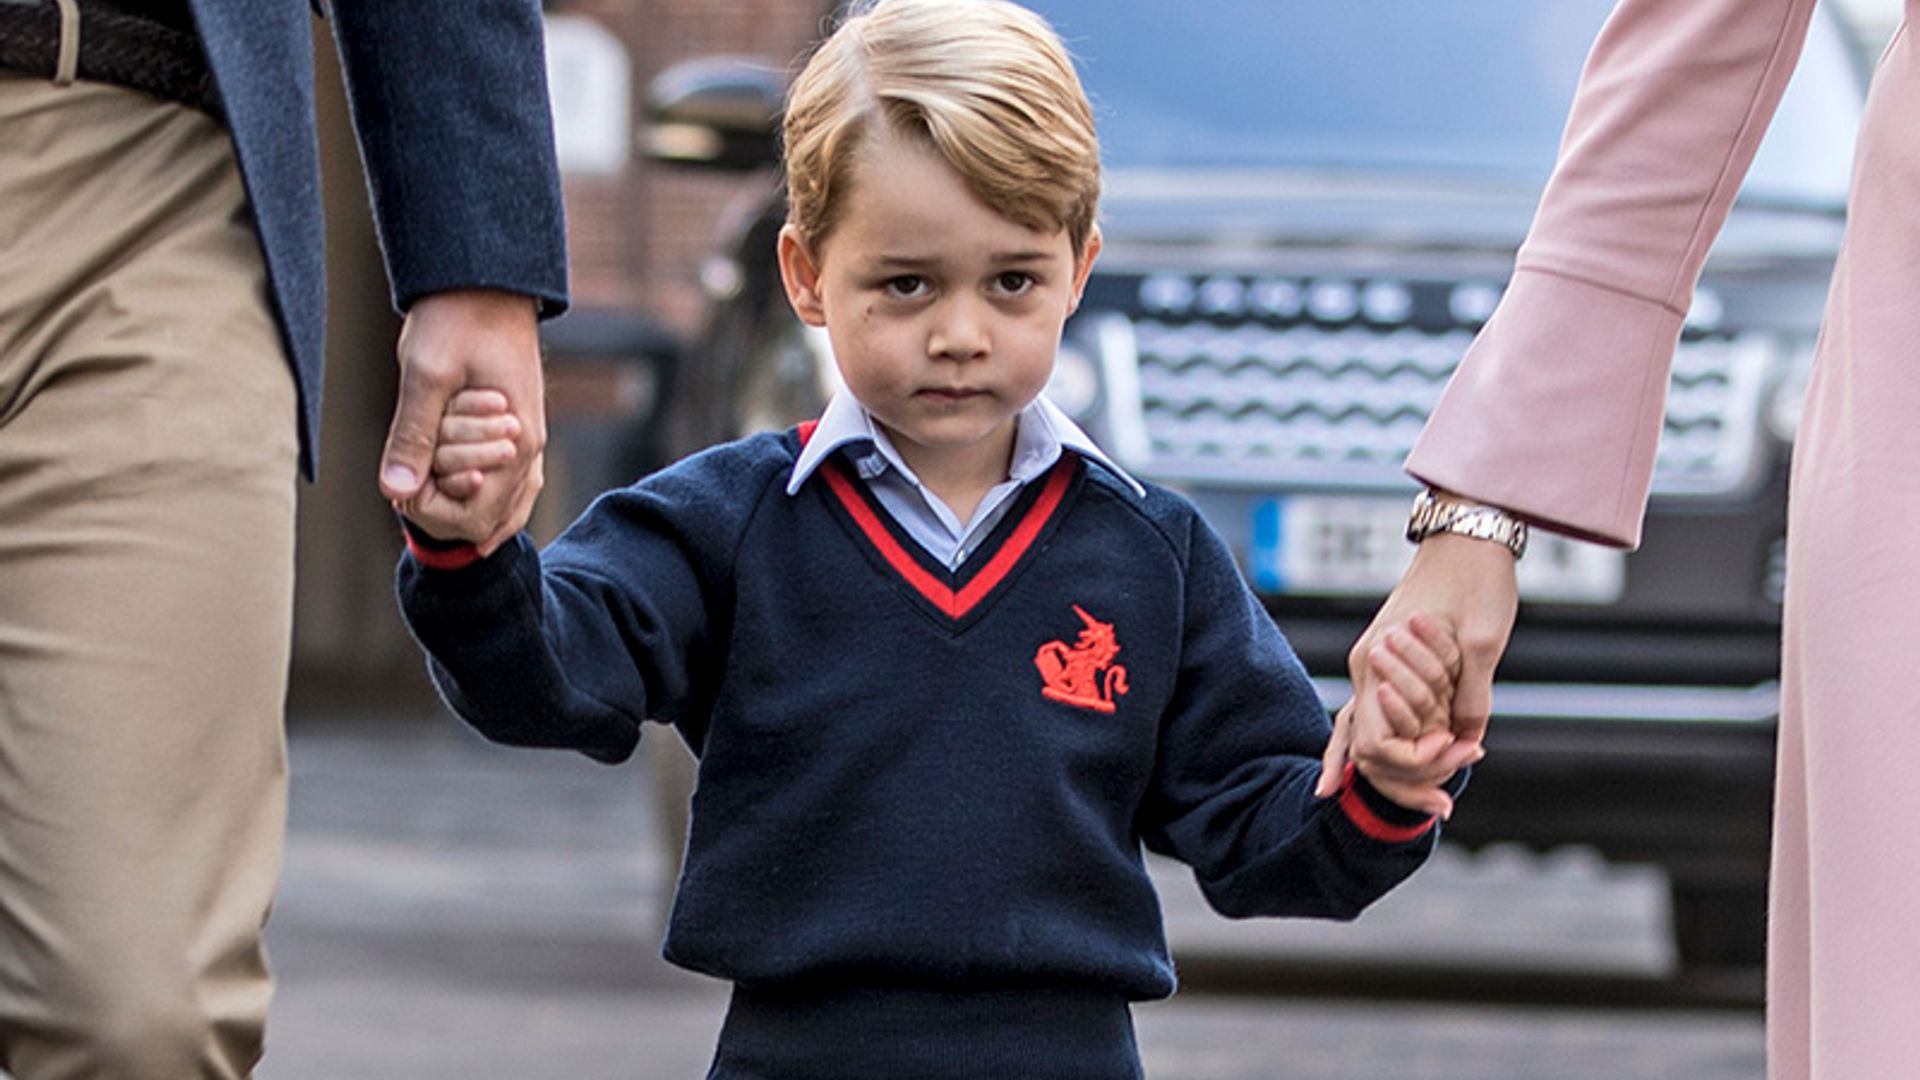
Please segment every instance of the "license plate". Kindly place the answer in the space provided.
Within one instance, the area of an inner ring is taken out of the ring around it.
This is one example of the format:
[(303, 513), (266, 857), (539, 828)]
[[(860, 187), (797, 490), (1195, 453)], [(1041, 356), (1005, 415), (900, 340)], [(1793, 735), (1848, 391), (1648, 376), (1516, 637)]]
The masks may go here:
[[(1404, 535), (1410, 499), (1327, 496), (1291, 496), (1261, 501), (1255, 508), (1247, 557), (1249, 579), (1263, 592), (1298, 595), (1383, 596), (1399, 582), (1414, 552)], [(1518, 565), (1518, 585), (1522, 598), (1563, 603), (1604, 604), (1617, 601), (1624, 590), (1625, 552), (1534, 529), (1525, 558)]]

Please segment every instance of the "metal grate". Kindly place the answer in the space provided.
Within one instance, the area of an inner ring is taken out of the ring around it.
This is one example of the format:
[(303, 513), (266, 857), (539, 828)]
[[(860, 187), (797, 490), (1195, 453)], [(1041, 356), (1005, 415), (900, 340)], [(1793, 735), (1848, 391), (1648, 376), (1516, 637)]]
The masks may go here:
[[(1103, 315), (1093, 334), (1107, 388), (1105, 421), (1117, 451), (1130, 466), (1156, 478), (1251, 486), (1404, 488), (1409, 483), (1400, 468), (1442, 390), (1499, 293), (1484, 285), (1345, 283), (1338, 293), (1324, 282), (1243, 282), (1240, 296), (1300, 297), (1293, 313), (1227, 302), (1219, 277), (1195, 284), (1184, 294), (1164, 276), (1141, 281), (1134, 313)], [(1655, 479), (1656, 492), (1704, 494), (1734, 492), (1750, 481), (1757, 464), (1758, 420), (1771, 354), (1767, 339), (1690, 330), (1676, 357)], [(1343, 295), (1361, 299), (1351, 306), (1335, 302)], [(1405, 302), (1367, 303), (1380, 295)], [(1332, 296), (1316, 313), (1313, 300)]]

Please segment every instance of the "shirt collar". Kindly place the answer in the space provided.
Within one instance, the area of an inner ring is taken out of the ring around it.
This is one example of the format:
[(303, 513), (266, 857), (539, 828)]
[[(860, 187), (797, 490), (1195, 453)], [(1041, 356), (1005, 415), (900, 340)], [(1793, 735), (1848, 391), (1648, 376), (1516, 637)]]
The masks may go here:
[(786, 488), (788, 495), (796, 494), (810, 475), (840, 447), (859, 442), (878, 444), (878, 433), (868, 412), (843, 388), (834, 393), (796, 461)]
[[(866, 479), (891, 467), (917, 485), (917, 479), (867, 411), (851, 394), (843, 389), (834, 394), (796, 462), (785, 490), (790, 496), (797, 493), (811, 474), (834, 452), (846, 445), (868, 442), (875, 452), (862, 457), (855, 466)], [(1064, 411), (1041, 395), (1019, 414), (1015, 446), (1008, 478), (1024, 484), (1045, 472), (1057, 461), (1065, 448), (1095, 460), (1125, 483), (1138, 496), (1145, 497), (1145, 488), (1110, 459)]]

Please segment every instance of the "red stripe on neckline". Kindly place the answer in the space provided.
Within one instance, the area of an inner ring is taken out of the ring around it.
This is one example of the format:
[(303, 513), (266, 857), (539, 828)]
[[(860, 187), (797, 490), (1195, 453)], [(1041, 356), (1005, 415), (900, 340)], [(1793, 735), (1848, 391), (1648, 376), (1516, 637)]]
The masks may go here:
[(881, 554), (887, 563), (920, 593), (949, 616), (958, 618), (954, 611), (956, 597), (952, 590), (928, 573), (892, 536), (871, 509), (853, 488), (853, 483), (836, 467), (831, 465), (821, 470), (833, 492), (854, 519), (862, 532)]
[(926, 570), (888, 530), (842, 470), (831, 466), (821, 469), (832, 491), (889, 566), (934, 606), (954, 620), (962, 618), (983, 599), (1017, 566), (1060, 504), (1071, 479), (1071, 458), (1064, 458), (1050, 473), (1041, 493), (994, 556), (958, 593)]
[(1064, 497), (1071, 471), (1064, 461), (1053, 469), (1039, 497), (1029, 509), (1013, 532), (985, 566), (962, 588), (958, 596), (958, 611), (953, 614), (956, 619), (973, 607), (1007, 576), (1031, 546)]

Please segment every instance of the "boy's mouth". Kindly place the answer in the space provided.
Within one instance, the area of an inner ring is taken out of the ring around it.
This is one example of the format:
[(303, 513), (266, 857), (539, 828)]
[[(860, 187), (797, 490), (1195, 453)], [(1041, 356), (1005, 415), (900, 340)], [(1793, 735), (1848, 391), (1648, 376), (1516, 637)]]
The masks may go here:
[(985, 395), (986, 391), (981, 389), (962, 387), (931, 387), (918, 391), (918, 396), (940, 402), (957, 403)]

